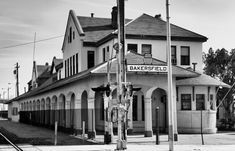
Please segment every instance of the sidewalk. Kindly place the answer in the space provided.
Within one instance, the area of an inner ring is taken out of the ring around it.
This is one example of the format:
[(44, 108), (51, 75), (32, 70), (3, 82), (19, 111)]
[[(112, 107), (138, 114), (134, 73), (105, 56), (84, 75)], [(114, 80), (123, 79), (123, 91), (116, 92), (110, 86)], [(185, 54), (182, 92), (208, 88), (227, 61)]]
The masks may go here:
[[(96, 135), (95, 140), (88, 140), (83, 142), (80, 136), (71, 136), (68, 134), (58, 132), (58, 146), (53, 146), (54, 138), (54, 131), (46, 128), (32, 126), (30, 125), (8, 121), (4, 120), (5, 121), (0, 121), (0, 127), (2, 127), (20, 138), (29, 139), (38, 139), (42, 141), (39, 144), (30, 142), (25, 145), (21, 144), (17, 144), (25, 151), (72, 151), (80, 151), (84, 150), (93, 151), (107, 151), (116, 149), (116, 144), (117, 136), (114, 136), (113, 141), (110, 145), (97, 145), (103, 143), (104, 139), (104, 135)], [(175, 145), (175, 151), (235, 151), (235, 132), (222, 132), (215, 134), (203, 134), (205, 145), (201, 145), (201, 134), (178, 134), (178, 141), (174, 143)], [(155, 134), (153, 137), (145, 137), (141, 135), (129, 135), (127, 138), (127, 145), (128, 151), (150, 151), (154, 150), (161, 151), (165, 151), (169, 150), (168, 139), (168, 135), (160, 135), (160, 145), (155, 145), (156, 138)], [(3, 145), (2, 146), (0, 141), (0, 151), (15, 151), (11, 146)], [(45, 146), (49, 144), (51, 146)], [(51, 142), (48, 144), (46, 143)]]
[[(25, 151), (113, 151), (116, 149), (116, 145), (93, 145), (73, 146), (35, 146), (26, 145), (22, 146), (18, 146), (20, 147)], [(234, 151), (235, 145), (206, 145), (202, 146), (198, 145), (175, 145), (174, 148), (175, 151)], [(169, 146), (167, 145), (128, 145), (127, 147), (127, 151), (169, 151)], [(1, 146), (0, 144), (0, 150), (9, 151), (15, 151), (12, 147), (6, 146)]]

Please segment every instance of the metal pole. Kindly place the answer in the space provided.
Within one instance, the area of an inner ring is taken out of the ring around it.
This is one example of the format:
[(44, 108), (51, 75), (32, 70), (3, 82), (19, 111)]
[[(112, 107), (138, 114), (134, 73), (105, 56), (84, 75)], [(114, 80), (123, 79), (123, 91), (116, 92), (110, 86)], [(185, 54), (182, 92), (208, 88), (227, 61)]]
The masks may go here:
[(159, 107), (156, 107), (156, 144), (159, 145)]
[(57, 145), (57, 135), (58, 123), (59, 122), (55, 121), (55, 132), (54, 145)]
[(166, 0), (166, 10), (167, 28), (167, 55), (168, 73), (168, 104), (169, 122), (169, 149), (170, 151), (174, 151), (174, 137), (173, 135), (174, 131), (173, 116), (174, 118), (173, 111), (173, 97), (172, 80), (172, 72), (171, 55), (171, 34), (170, 25), (169, 8), (169, 0)]
[(82, 128), (82, 137), (84, 141), (85, 138), (85, 121), (83, 121)]
[(204, 141), (202, 128), (202, 121), (203, 123), (202, 116), (202, 108), (201, 110), (201, 133), (202, 145), (204, 145)]

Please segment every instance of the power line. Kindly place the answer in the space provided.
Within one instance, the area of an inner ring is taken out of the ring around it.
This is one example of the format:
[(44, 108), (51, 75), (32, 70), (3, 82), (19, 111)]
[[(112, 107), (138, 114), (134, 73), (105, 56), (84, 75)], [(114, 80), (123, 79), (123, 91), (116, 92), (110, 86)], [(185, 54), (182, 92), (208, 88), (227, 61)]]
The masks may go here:
[[(33, 44), (34, 43), (34, 41), (31, 42), (23, 43), (15, 45), (6, 46), (4, 47), (0, 47), (0, 49), (4, 49), (11, 48), (15, 47), (22, 46), (30, 44)], [(35, 41), (35, 42), (36, 43), (44, 41), (46, 41), (59, 38), (65, 36), (63, 35), (59, 35), (61, 36), (57, 36), (48, 38), (42, 39)]]

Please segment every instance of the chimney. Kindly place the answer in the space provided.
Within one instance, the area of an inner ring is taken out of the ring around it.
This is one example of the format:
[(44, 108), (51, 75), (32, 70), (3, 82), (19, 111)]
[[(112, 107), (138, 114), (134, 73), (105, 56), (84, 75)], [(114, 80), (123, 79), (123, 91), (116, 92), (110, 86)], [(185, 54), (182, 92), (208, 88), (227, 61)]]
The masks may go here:
[(112, 22), (111, 23), (113, 28), (117, 28), (118, 27), (117, 24), (117, 17), (118, 13), (117, 6), (114, 6), (112, 9), (111, 16), (111, 20)]
[(161, 19), (161, 14), (158, 14), (154, 16), (156, 17), (154, 18)]
[(197, 63), (192, 63), (193, 65), (193, 71), (197, 70), (196, 69), (196, 67)]
[(95, 17), (94, 16), (94, 13), (91, 13), (91, 18)]

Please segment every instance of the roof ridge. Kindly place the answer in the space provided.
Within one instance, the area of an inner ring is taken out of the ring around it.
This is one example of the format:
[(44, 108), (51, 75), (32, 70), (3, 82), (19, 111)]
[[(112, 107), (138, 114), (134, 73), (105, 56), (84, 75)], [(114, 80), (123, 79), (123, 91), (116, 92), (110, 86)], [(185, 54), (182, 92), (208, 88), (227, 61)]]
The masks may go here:
[(100, 17), (96, 17), (84, 16), (76, 16), (79, 17), (88, 18), (101, 19), (107, 19), (111, 20), (111, 18)]

